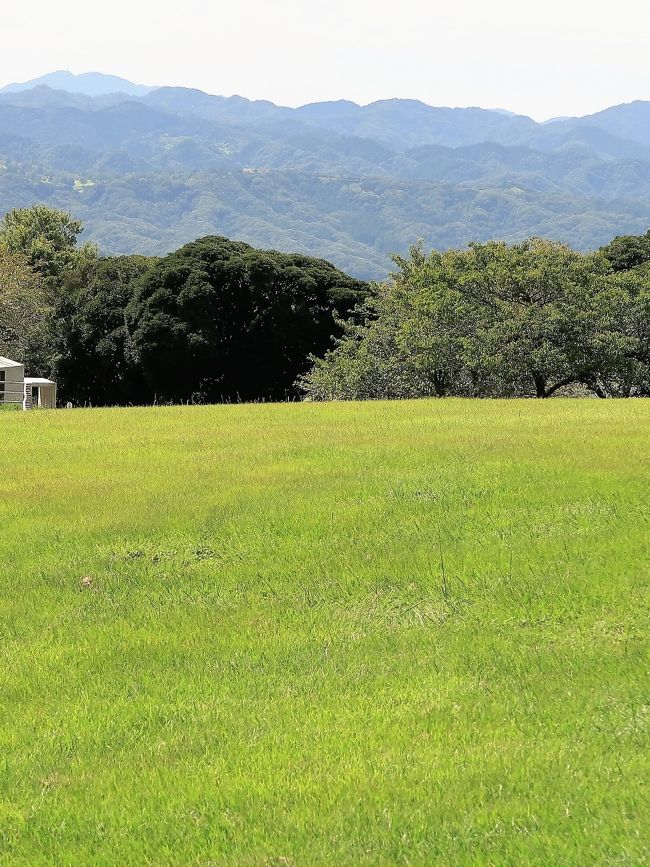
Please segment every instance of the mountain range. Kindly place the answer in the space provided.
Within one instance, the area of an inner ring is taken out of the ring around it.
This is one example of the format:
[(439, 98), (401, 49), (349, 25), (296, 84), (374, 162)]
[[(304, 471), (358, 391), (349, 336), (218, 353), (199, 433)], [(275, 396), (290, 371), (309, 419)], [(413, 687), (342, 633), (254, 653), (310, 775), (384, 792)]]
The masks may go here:
[(106, 253), (164, 253), (197, 236), (220, 234), (261, 246), (322, 256), (359, 277), (382, 278), (391, 267), (390, 254), (403, 253), (421, 237), (428, 247), (444, 248), (492, 238), (515, 240), (535, 234), (560, 240), (584, 250), (599, 246), (618, 234), (645, 232), (650, 225), (650, 102), (633, 102), (584, 117), (537, 123), (529, 117), (479, 108), (436, 108), (414, 100), (389, 99), (362, 106), (345, 100), (292, 108), (178, 87), (150, 88), (94, 72), (79, 76), (60, 72), (0, 90), (0, 212), (41, 201), (71, 211), (85, 221), (88, 236)]

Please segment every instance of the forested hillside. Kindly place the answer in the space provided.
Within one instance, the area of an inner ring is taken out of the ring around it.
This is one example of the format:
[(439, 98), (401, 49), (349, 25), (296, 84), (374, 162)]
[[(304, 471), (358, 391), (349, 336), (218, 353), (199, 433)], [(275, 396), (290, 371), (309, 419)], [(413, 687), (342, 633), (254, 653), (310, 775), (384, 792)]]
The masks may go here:
[(298, 250), (327, 259), (361, 278), (381, 278), (389, 271), (391, 253), (404, 252), (420, 237), (426, 246), (442, 249), (493, 238), (513, 241), (536, 235), (559, 240), (582, 250), (595, 248), (619, 233), (643, 233), (650, 224), (650, 102), (620, 106), (590, 117), (539, 124), (529, 118), (488, 110), (432, 108), (416, 101), (389, 100), (362, 107), (350, 102), (325, 103), (290, 109), (237, 97), (225, 98), (176, 87), (111, 94), (96, 77), (79, 85), (58, 76), (53, 82), (91, 90), (96, 96), (41, 86), (0, 92), (0, 212), (39, 202), (72, 211), (85, 221), (87, 238), (97, 242), (103, 253), (163, 254), (200, 235), (218, 234), (281, 250)]

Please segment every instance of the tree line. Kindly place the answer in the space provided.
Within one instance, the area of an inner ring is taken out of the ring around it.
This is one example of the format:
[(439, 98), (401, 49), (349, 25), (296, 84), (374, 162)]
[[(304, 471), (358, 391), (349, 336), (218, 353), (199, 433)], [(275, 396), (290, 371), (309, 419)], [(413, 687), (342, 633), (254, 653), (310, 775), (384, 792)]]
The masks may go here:
[(425, 254), (420, 244), (405, 258), (395, 257), (395, 272), (385, 281), (371, 285), (346, 275), (326, 261), (300, 255), (261, 250), (220, 237), (204, 237), (164, 257), (127, 256), (101, 257), (92, 245), (79, 243), (83, 225), (69, 215), (41, 205), (8, 213), (0, 225), (0, 353), (24, 362), (31, 373), (57, 378), (61, 400), (83, 405), (306, 399), (316, 400), (462, 396), (481, 397), (548, 397), (565, 393), (626, 397), (650, 395), (650, 235), (618, 237), (595, 253), (580, 254), (561, 244), (537, 239), (510, 245), (499, 242), (472, 244), (466, 249)]
[(0, 226), (0, 353), (24, 361), (28, 370), (57, 379), (61, 400), (78, 405), (117, 405), (162, 402), (207, 402), (296, 399), (296, 378), (306, 370), (310, 353), (325, 353), (333, 334), (342, 334), (338, 316), (348, 316), (367, 295), (368, 285), (345, 274), (326, 261), (301, 255), (259, 250), (218, 236), (199, 239), (164, 257), (127, 256), (101, 257), (92, 245), (78, 243), (83, 226), (69, 215), (43, 206), (10, 212)]

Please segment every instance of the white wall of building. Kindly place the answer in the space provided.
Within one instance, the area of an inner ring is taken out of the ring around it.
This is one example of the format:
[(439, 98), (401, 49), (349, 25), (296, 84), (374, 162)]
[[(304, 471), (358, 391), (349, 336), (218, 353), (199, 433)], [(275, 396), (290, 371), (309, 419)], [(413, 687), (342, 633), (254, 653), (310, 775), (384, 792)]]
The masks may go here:
[(24, 394), (24, 366), (0, 356), (0, 403), (13, 403), (22, 405)]

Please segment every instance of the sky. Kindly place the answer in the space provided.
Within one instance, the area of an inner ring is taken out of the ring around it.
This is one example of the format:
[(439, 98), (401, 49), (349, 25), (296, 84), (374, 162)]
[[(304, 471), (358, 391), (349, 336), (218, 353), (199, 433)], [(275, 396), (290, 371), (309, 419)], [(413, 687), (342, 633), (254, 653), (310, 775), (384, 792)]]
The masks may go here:
[(16, 3), (0, 0), (0, 85), (25, 80), (62, 68), (76, 73), (94, 71), (116, 74), (142, 84), (188, 86), (227, 96), (234, 94), (293, 106), (316, 101), (345, 98), (361, 103), (392, 97), (419, 99), (433, 105), (503, 108), (542, 120), (558, 116), (588, 114), (614, 104), (650, 97), (650, 3), (621, 0), (614, 4), (591, 0), (546, 0), (540, 3), (509, 0), (397, 0), (302, 0), (182, 0), (101, 0), (26, 0)]

